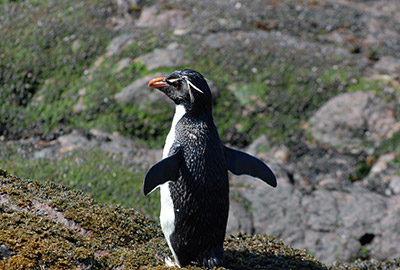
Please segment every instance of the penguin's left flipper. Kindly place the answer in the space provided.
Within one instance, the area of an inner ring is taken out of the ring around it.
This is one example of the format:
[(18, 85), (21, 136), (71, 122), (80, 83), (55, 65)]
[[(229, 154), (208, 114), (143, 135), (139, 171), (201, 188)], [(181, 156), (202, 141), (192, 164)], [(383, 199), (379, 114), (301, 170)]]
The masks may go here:
[(258, 178), (262, 180), (273, 187), (276, 187), (277, 185), (276, 177), (272, 171), (264, 162), (257, 158), (244, 152), (232, 149), (225, 146), (224, 147), (227, 162), (228, 170), (237, 175), (247, 174)]
[(176, 181), (179, 176), (179, 171), (183, 158), (182, 153), (179, 149), (175, 154), (163, 159), (151, 167), (147, 173), (144, 180), (143, 187), (143, 191), (146, 196), (159, 186), (169, 181)]

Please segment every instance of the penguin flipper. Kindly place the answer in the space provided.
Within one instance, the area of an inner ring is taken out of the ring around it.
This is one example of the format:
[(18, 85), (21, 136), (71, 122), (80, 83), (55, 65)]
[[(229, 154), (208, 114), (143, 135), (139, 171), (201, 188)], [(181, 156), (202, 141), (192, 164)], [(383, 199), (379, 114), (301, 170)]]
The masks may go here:
[(277, 185), (276, 177), (272, 171), (264, 162), (257, 158), (244, 152), (232, 149), (225, 146), (224, 147), (228, 169), (230, 171), (236, 175), (240, 175), (245, 174), (258, 178), (262, 180), (273, 187), (276, 187)]
[(179, 176), (179, 171), (181, 164), (183, 160), (182, 154), (179, 149), (175, 154), (163, 159), (152, 166), (146, 174), (143, 185), (143, 191), (146, 196), (159, 186), (163, 184), (168, 181), (176, 181)]

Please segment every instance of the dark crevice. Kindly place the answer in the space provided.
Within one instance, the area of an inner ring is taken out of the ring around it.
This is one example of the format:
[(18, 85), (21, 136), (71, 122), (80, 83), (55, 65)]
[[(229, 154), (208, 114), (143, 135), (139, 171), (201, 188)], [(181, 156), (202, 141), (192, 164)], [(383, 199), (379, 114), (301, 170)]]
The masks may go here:
[(365, 233), (364, 235), (359, 238), (359, 241), (362, 246), (369, 244), (372, 242), (375, 236), (374, 234), (369, 233)]

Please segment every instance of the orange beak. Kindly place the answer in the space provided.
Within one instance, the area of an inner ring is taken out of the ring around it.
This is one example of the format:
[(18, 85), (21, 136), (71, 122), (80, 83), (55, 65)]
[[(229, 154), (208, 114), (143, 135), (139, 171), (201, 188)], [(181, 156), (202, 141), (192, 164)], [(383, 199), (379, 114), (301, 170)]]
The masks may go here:
[(155, 88), (159, 88), (163, 87), (168, 86), (168, 82), (167, 84), (164, 80), (164, 77), (157, 77), (159, 78), (152, 79), (148, 84), (149, 87)]

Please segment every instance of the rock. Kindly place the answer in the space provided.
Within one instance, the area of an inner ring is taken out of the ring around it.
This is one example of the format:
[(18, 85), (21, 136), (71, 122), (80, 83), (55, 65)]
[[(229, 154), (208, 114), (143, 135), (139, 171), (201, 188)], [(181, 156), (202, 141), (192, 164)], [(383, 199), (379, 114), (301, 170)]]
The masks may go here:
[(378, 159), (373, 165), (370, 170), (368, 174), (365, 178), (355, 184), (360, 185), (365, 187), (374, 192), (389, 196), (393, 194), (398, 194), (396, 171), (398, 167), (396, 161), (397, 155), (394, 153), (390, 153), (380, 156)]
[[(245, 207), (235, 200), (231, 198), (230, 203), (228, 222), (226, 230), (226, 235), (234, 235), (238, 233), (239, 232), (245, 234), (249, 234), (249, 235), (254, 233), (254, 227), (253, 222), (252, 215), (249, 211), (245, 209)], [(232, 193), (231, 196), (232, 198)]]
[(106, 54), (109, 56), (114, 55), (120, 52), (122, 49), (123, 48), (131, 44), (135, 41), (135, 35), (131, 34), (122, 34), (122, 35), (115, 37), (110, 43), (106, 49)]
[[(231, 175), (231, 196), (234, 200), (229, 219), (228, 233), (234, 232), (243, 224), (246, 231), (258, 234), (266, 233), (283, 239), (294, 246), (307, 250), (326, 263), (332, 263), (336, 260), (347, 261), (368, 251), (369, 256), (376, 258), (395, 258), (399, 256), (400, 250), (393, 247), (397, 244), (400, 233), (394, 226), (400, 214), (398, 207), (395, 203), (400, 197), (397, 193), (392, 193), (389, 201), (385, 194), (378, 194), (371, 187), (369, 191), (363, 179), (354, 185), (339, 174), (348, 174), (347, 170), (355, 164), (356, 158), (348, 154), (340, 154), (334, 151), (322, 153), (316, 145), (306, 152), (316, 155), (307, 162), (308, 156), (296, 162), (291, 158), (282, 163), (276, 163), (278, 159), (274, 159), (269, 152), (262, 152), (269, 143), (267, 136), (261, 136), (245, 150), (266, 161), (276, 175), (278, 184), (275, 190), (264, 183), (248, 176), (237, 176)], [(373, 178), (378, 175), (392, 175), (391, 162), (395, 155), (389, 154), (379, 159), (372, 168), (369, 176)], [(320, 182), (316, 185), (311, 185), (307, 182), (296, 181), (304, 175), (311, 175)], [(392, 190), (397, 190), (400, 179), (394, 178), (386, 185)], [(340, 168), (339, 164), (346, 164), (347, 161), (352, 162), (351, 166), (344, 166)], [(393, 232), (393, 237), (388, 236), (389, 232)], [(313, 170), (313, 165), (315, 169), (307, 174), (307, 170)], [(335, 170), (339, 170), (334, 178)], [(348, 184), (340, 184), (340, 180)], [(329, 163), (332, 158), (337, 160)], [(326, 168), (321, 165), (325, 162)]]
[(40, 148), (33, 153), (33, 157), (38, 158), (56, 159), (69, 152), (78, 149), (97, 148), (105, 152), (114, 154), (120, 156), (126, 164), (140, 168), (144, 170), (161, 159), (161, 150), (156, 149), (152, 150), (139, 146), (136, 142), (117, 133), (112, 133), (112, 134), (94, 129), (87, 132), (82, 132), (74, 129), (70, 134), (61, 136), (52, 143)]
[(339, 185), (349, 183), (348, 180), (360, 162), (363, 162), (365, 154), (354, 154), (346, 152), (340, 152), (334, 149), (321, 147), (317, 145), (303, 145), (304, 149), (302, 149), (297, 153), (288, 153), (289, 156), (286, 168), (292, 175), (296, 176), (296, 182), (303, 184), (317, 184), (328, 179), (335, 179), (330, 183), (336, 183)]
[(148, 87), (148, 82), (152, 79), (158, 77), (163, 77), (169, 75), (164, 73), (158, 73), (150, 75), (137, 79), (129, 85), (125, 87), (118, 93), (113, 96), (118, 102), (126, 104), (137, 105), (139, 106), (139, 109), (143, 109), (154, 104), (162, 104), (160, 103), (170, 104), (172, 108), (174, 106), (167, 97), (167, 96), (161, 93), (158, 90)]
[(373, 230), (373, 234), (374, 238), (372, 239), (371, 243), (367, 248), (372, 258), (380, 259), (381, 260), (395, 257), (400, 258), (400, 252), (398, 243), (400, 243), (400, 223), (398, 222), (400, 219), (400, 196), (399, 195), (388, 198), (384, 202), (386, 207), (381, 215), (380, 213), (381, 219), (377, 220), (375, 224), (369, 224)]
[(151, 70), (162, 67), (175, 67), (183, 64), (185, 59), (183, 50), (179, 48), (177, 43), (172, 43), (167, 46), (167, 48), (163, 49), (156, 48), (154, 51), (136, 58), (135, 61), (141, 62), (142, 64), (146, 65), (147, 69)]
[[(31, 269), (35, 265), (46, 265), (46, 268), (58, 269), (62, 268), (75, 269), (92, 269), (94, 264), (101, 269), (121, 267), (121, 262), (112, 266), (108, 259), (119, 261), (133, 253), (133, 262), (124, 262), (127, 268), (134, 269), (134, 266), (147, 264), (151, 266), (161, 263), (151, 253), (151, 249), (158, 249), (163, 254), (167, 248), (158, 225), (135, 211), (118, 206), (111, 206), (97, 202), (82, 192), (72, 191), (65, 187), (51, 183), (43, 184), (18, 178), (0, 170), (0, 217), (1, 221), (0, 246), (0, 269), (15, 269), (16, 264), (20, 269)], [(127, 254), (126, 249), (131, 249)], [(151, 256), (150, 260), (145, 258)]]
[(264, 134), (260, 136), (256, 139), (246, 148), (246, 152), (247, 152), (253, 155), (257, 155), (263, 152), (266, 152), (272, 147), (271, 144), (270, 140), (268, 136)]
[(130, 17), (129, 14), (130, 14), (132, 10), (136, 10), (140, 9), (138, 2), (138, 0), (117, 0), (118, 12), (124, 16), (125, 17)]
[(375, 64), (373, 68), (378, 72), (380, 73), (389, 74), (395, 74), (400, 75), (400, 59), (389, 56), (382, 56)]
[(73, 106), (73, 112), (77, 114), (79, 114), (85, 110), (86, 109), (86, 105), (83, 102), (83, 98), (84, 97), (80, 96), (77, 103)]
[(114, 71), (113, 71), (114, 73), (118, 73), (122, 71), (122, 70), (130, 65), (132, 61), (130, 58), (124, 58), (120, 60), (116, 65), (116, 67)]
[(336, 260), (346, 261), (353, 257), (358, 256), (362, 249), (368, 250), (370, 256), (381, 258), (397, 258), (400, 254), (400, 250), (395, 248), (399, 240), (400, 232), (395, 224), (399, 217), (398, 205), (393, 202), (400, 200), (400, 196), (394, 196), (388, 204), (384, 196), (369, 191), (364, 188), (352, 187), (347, 190), (333, 190), (318, 189), (311, 192), (297, 188), (284, 178), (278, 176), (278, 185), (276, 189), (269, 188), (265, 184), (246, 176), (232, 178), (234, 186), (232, 192), (238, 192), (249, 204), (254, 224), (254, 231), (258, 234), (267, 233), (283, 239), (292, 245), (306, 249), (326, 263), (332, 263)]
[(400, 177), (395, 175), (393, 176), (391, 176), (389, 182), (390, 182), (389, 186), (390, 194), (400, 194)]
[(187, 23), (185, 19), (187, 12), (179, 9), (159, 10), (159, 7), (156, 5), (154, 5), (149, 7), (145, 7), (142, 11), (140, 16), (136, 22), (136, 27), (161, 27), (166, 28), (171, 27), (181, 29), (187, 26)]
[[(141, 268), (152, 269), (165, 268), (163, 257), (170, 254), (165, 240), (158, 224), (135, 211), (120, 206), (104, 204), (97, 202), (82, 192), (69, 190), (67, 187), (48, 182), (42, 185), (34, 181), (21, 179), (11, 175), (0, 169), (0, 218), (1, 222), (0, 241), (0, 269), (14, 269), (16, 265), (20, 269), (29, 269), (38, 264), (50, 269), (66, 268), (71, 269), (134, 269)], [(277, 241), (266, 235), (262, 236), (258, 235), (248, 236), (240, 234), (226, 237), (225, 244), (226, 269), (246, 269), (265, 268), (322, 270), (326, 268), (323, 264), (305, 252), (284, 245), (282, 241)], [(205, 269), (204, 267), (190, 266), (182, 269)]]
[(358, 151), (364, 148), (363, 144), (368, 143), (372, 144), (372, 146), (376, 146), (387, 137), (393, 127), (396, 123), (393, 110), (390, 109), (387, 104), (375, 95), (371, 93), (359, 92), (353, 92), (340, 94), (330, 100), (315, 113), (310, 119), (311, 128), (310, 129), (312, 136), (321, 143), (341, 149), (348, 149)]
[(10, 249), (7, 245), (3, 244), (1, 244), (0, 247), (0, 260), (3, 259), (4, 259), (11, 258), (9, 257), (16, 255), (14, 254), (16, 253), (11, 250)]

